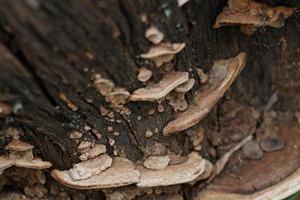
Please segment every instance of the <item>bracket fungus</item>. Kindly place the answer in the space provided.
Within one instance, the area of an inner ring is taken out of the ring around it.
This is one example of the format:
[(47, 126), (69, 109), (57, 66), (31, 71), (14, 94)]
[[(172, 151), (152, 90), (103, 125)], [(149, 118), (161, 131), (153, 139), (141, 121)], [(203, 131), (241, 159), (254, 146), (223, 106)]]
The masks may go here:
[(112, 166), (112, 158), (109, 156), (105, 154), (104, 154), (95, 158), (75, 164), (69, 171), (70, 172), (70, 176), (73, 180), (77, 181), (78, 180), (82, 180), (87, 179), (92, 176), (95, 175), (99, 174), (106, 169)]
[(145, 33), (145, 37), (151, 42), (154, 44), (158, 44), (163, 40), (164, 36), (164, 34), (162, 32), (158, 30), (158, 28), (153, 25), (151, 26), (147, 29)]
[(160, 99), (164, 97), (174, 89), (180, 85), (188, 81), (188, 73), (186, 72), (179, 72), (173, 71), (175, 72), (170, 72), (164, 76), (160, 82), (151, 86), (146, 87), (135, 90), (130, 96), (129, 99), (131, 101), (154, 101)]
[(141, 174), (139, 182), (136, 185), (140, 187), (147, 187), (164, 186), (173, 185), (190, 182), (193, 181), (202, 174), (205, 170), (205, 159), (202, 159), (200, 155), (195, 152), (193, 152), (188, 155), (188, 159), (184, 162), (177, 165), (170, 165), (165, 168), (166, 169), (158, 170), (150, 170), (143, 167), (139, 167), (139, 170)]
[(220, 60), (214, 63), (213, 69), (211, 71), (209, 80), (204, 87), (200, 89), (193, 99), (193, 104), (189, 106), (187, 110), (179, 114), (177, 118), (167, 124), (163, 131), (163, 135), (167, 135), (187, 129), (193, 126), (203, 119), (210, 111), (231, 85), (237, 77), (243, 68), (246, 62), (246, 54), (241, 52), (238, 56), (224, 60)]
[(250, 35), (254, 34), (257, 28), (265, 26), (269, 26), (279, 28), (284, 26), (284, 20), (292, 15), (296, 9), (282, 6), (272, 7), (268, 5), (263, 3), (259, 3), (252, 0), (228, 0), (228, 6), (224, 8), (217, 18), (213, 28), (218, 28), (222, 26), (237, 25), (241, 26), (241, 31), (246, 34)]
[(13, 166), (14, 164), (15, 163), (11, 160), (3, 156), (1, 156), (0, 159), (0, 175), (2, 174), (4, 170)]
[(170, 161), (170, 157), (167, 155), (165, 156), (151, 156), (144, 161), (143, 163), (144, 167), (148, 168), (146, 169), (160, 170), (165, 169), (168, 165)]
[(168, 43), (161, 43), (151, 47), (148, 52), (140, 55), (142, 58), (151, 60), (155, 63), (157, 67), (161, 66), (164, 63), (169, 62), (173, 59), (175, 54), (179, 53), (185, 46), (185, 43), (172, 43), (174, 44)]
[(61, 171), (56, 169), (51, 172), (52, 177), (53, 177), (59, 182), (64, 185), (68, 187), (79, 189), (92, 189), (109, 188), (123, 186), (138, 182), (140, 174), (138, 170), (136, 170), (134, 164), (130, 161), (124, 158), (119, 157), (115, 157), (112, 162), (112, 166), (99, 174), (90, 177), (84, 180), (80, 180), (76, 181), (70, 175), (70, 171), (68, 170)]
[(35, 158), (33, 154), (32, 149), (35, 148), (31, 145), (27, 143), (23, 142), (18, 139), (13, 139), (6, 147), (5, 149), (9, 151), (9, 155), (8, 156), (4, 155), (0, 156), (0, 172), (1, 172), (7, 168), (14, 166), (33, 169), (45, 169), (51, 167), (51, 163), (46, 161), (43, 161), (39, 158)]
[(192, 87), (193, 87), (195, 83), (195, 79), (193, 78), (190, 79), (186, 82), (182, 84), (175, 88), (175, 91), (181, 93), (185, 93), (192, 89)]

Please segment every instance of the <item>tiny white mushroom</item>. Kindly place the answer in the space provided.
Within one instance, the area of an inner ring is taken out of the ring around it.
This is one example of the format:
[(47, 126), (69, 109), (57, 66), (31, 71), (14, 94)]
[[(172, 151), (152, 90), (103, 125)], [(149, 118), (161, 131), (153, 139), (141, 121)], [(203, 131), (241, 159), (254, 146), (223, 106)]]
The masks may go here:
[(196, 124), (206, 116), (231, 85), (237, 77), (244, 66), (246, 62), (246, 54), (241, 52), (238, 56), (225, 60), (220, 60), (214, 64), (213, 69), (210, 75), (211, 76), (206, 86), (206, 87), (200, 89), (194, 98), (193, 103), (187, 110), (182, 113), (174, 120), (168, 123), (163, 132), (164, 135), (167, 135), (184, 130), (193, 126)]
[(145, 37), (151, 42), (154, 44), (158, 44), (163, 40), (164, 36), (164, 34), (162, 32), (158, 30), (158, 28), (153, 25), (151, 26), (147, 29), (145, 33)]
[(193, 152), (188, 155), (188, 159), (183, 163), (176, 165), (170, 165), (164, 169), (160, 170), (150, 170), (145, 168), (141, 166), (138, 168), (141, 174), (140, 180), (139, 181), (136, 185), (140, 187), (151, 187), (162, 186), (173, 185), (190, 182), (193, 181), (205, 171), (205, 159), (202, 159), (200, 155), (197, 153)]
[(144, 82), (148, 81), (151, 77), (152, 76), (152, 72), (146, 68), (145, 67), (141, 67), (139, 70), (138, 76), (137, 77), (139, 81)]
[(84, 180), (74, 181), (70, 176), (68, 170), (62, 171), (56, 169), (51, 172), (52, 177), (53, 177), (59, 182), (64, 185), (68, 187), (79, 189), (90, 189), (109, 188), (118, 187), (132, 184), (138, 182), (140, 174), (138, 170), (136, 170), (134, 164), (130, 161), (124, 158), (118, 157), (114, 157), (111, 167), (97, 175), (93, 175), (93, 176), (89, 178)]
[(168, 166), (170, 159), (171, 158), (167, 155), (165, 156), (151, 156), (144, 161), (143, 163), (144, 167), (148, 168), (149, 169), (156, 170), (160, 170), (164, 169)]
[(132, 101), (152, 101), (160, 99), (164, 97), (175, 88), (188, 80), (188, 73), (186, 72), (171, 72), (164, 76), (160, 82), (152, 86), (147, 87), (145, 88), (141, 88), (134, 91), (132, 95), (130, 95), (129, 100)]

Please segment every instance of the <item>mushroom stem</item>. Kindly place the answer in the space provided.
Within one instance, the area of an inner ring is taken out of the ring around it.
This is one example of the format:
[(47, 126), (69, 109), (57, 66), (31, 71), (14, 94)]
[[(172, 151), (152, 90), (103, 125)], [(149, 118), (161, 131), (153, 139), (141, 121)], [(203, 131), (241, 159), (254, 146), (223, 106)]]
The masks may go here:
[(221, 98), (237, 77), (243, 68), (246, 62), (246, 54), (241, 52), (238, 56), (225, 60), (220, 60), (214, 64), (213, 69), (210, 75), (210, 80), (206, 86), (206, 87), (200, 89), (194, 98), (193, 104), (184, 112), (179, 115), (176, 119), (168, 123), (166, 127), (164, 128), (163, 133), (166, 136), (176, 132), (182, 131), (189, 128), (193, 126), (203, 119), (211, 110), (218, 101)]

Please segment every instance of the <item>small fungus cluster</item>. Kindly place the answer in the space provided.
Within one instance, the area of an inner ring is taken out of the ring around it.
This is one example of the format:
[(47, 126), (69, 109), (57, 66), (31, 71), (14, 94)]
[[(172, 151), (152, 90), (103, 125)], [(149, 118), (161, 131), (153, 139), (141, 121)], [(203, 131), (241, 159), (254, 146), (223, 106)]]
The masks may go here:
[(218, 28), (224, 26), (237, 25), (241, 27), (241, 31), (246, 35), (250, 35), (254, 34), (256, 30), (260, 27), (268, 26), (272, 27), (277, 28), (283, 27), (285, 23), (285, 19), (286, 19), (295, 13), (295, 9), (283, 6), (271, 7), (268, 5), (263, 3), (259, 3), (252, 0), (228, 0), (228, 6), (224, 8), (217, 18), (213, 28)]
[(23, 142), (17, 138), (15, 138), (11, 140), (11, 141), (6, 147), (5, 149), (9, 151), (8, 155), (1, 155), (0, 158), (0, 173), (1, 173), (6, 169), (13, 166), (26, 168), (33, 169), (46, 169), (51, 167), (51, 163), (47, 162), (48, 161), (43, 161), (39, 158), (35, 157), (34, 156), (32, 151), (34, 147), (31, 145), (27, 143)]
[(90, 160), (76, 164), (69, 170), (60, 171), (56, 169), (51, 172), (52, 176), (58, 181), (64, 185), (72, 188), (83, 189), (110, 188), (128, 185), (135, 184), (139, 187), (149, 187), (173, 185), (192, 182), (208, 175), (204, 175), (211, 172), (210, 168), (205, 169), (209, 162), (201, 157), (198, 153), (193, 152), (183, 159), (177, 159), (177, 160), (170, 156), (154, 156), (150, 157), (144, 161), (143, 165), (135, 164), (129, 160), (119, 157), (112, 158), (105, 154)]

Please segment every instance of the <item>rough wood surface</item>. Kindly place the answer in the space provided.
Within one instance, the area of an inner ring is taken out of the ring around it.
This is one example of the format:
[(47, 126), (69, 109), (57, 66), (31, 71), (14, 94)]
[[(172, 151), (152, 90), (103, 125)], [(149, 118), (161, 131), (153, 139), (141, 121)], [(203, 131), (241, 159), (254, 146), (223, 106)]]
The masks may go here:
[[(130, 93), (144, 85), (136, 79), (140, 67), (147, 66), (153, 73), (153, 80), (159, 82), (161, 76), (154, 64), (138, 57), (147, 51), (150, 44), (144, 36), (145, 30), (153, 23), (165, 34), (165, 41), (176, 43), (184, 42), (187, 46), (171, 61), (174, 68), (180, 71), (186, 71), (196, 78), (196, 85), (187, 95), (190, 104), (194, 92), (201, 85), (196, 71), (198, 67), (208, 72), (214, 60), (232, 57), (243, 51), (247, 53), (248, 59), (246, 66), (230, 91), (231, 97), (242, 104), (261, 107), (275, 90), (280, 92), (280, 98), (274, 109), (293, 113), (300, 107), (299, 81), (300, 51), (300, 23), (298, 14), (286, 20), (286, 25), (279, 29), (269, 27), (261, 29), (251, 38), (240, 33), (239, 27), (224, 27), (217, 29), (212, 28), (216, 17), (226, 3), (226, 0), (191, 0), (182, 7), (178, 7), (176, 1), (170, 0), (159, 1), (129, 0), (114, 0), (110, 1), (98, 0), (55, 0), (51, 1), (33, 0), (0, 0), (0, 101), (8, 103), (14, 110), (13, 114), (6, 116), (0, 116), (0, 152), (4, 152), (4, 147), (8, 142), (4, 135), (5, 130), (10, 126), (18, 127), (24, 131), (23, 139), (35, 146), (36, 152), (42, 158), (51, 162), (55, 168), (67, 169), (78, 161), (77, 143), (69, 138), (70, 132), (75, 129), (83, 133), (83, 139), (107, 145), (109, 154), (113, 155), (113, 147), (108, 145), (110, 137), (115, 140), (115, 147), (120, 151), (125, 152), (127, 158), (134, 161), (141, 160), (144, 154), (148, 155), (155, 142), (163, 143), (171, 152), (188, 154), (190, 150), (187, 144), (186, 134), (174, 135), (167, 137), (162, 135), (163, 127), (175, 117), (171, 107), (164, 103), (164, 112), (156, 112), (152, 115), (147, 114), (150, 109), (157, 108), (157, 104), (149, 102), (136, 102), (125, 104), (133, 112), (128, 116), (124, 116), (112, 110), (120, 123), (113, 123), (104, 119), (99, 112), (101, 106), (108, 107), (107, 103), (92, 85), (92, 78), (95, 73), (100, 73), (114, 82), (117, 86), (126, 88)], [(283, 1), (265, 0), (270, 5), (300, 6), (298, 0)], [(215, 119), (223, 117), (213, 110), (203, 124), (212, 122), (219, 126)], [(62, 93), (78, 107), (75, 112), (58, 96)], [(85, 128), (87, 124), (102, 135), (101, 140)], [(110, 126), (120, 133), (117, 137), (106, 130)], [(155, 134), (150, 138), (143, 137), (148, 128)], [(144, 23), (141, 19), (141, 14), (147, 14), (148, 22)], [(157, 127), (159, 132), (155, 133)]]

